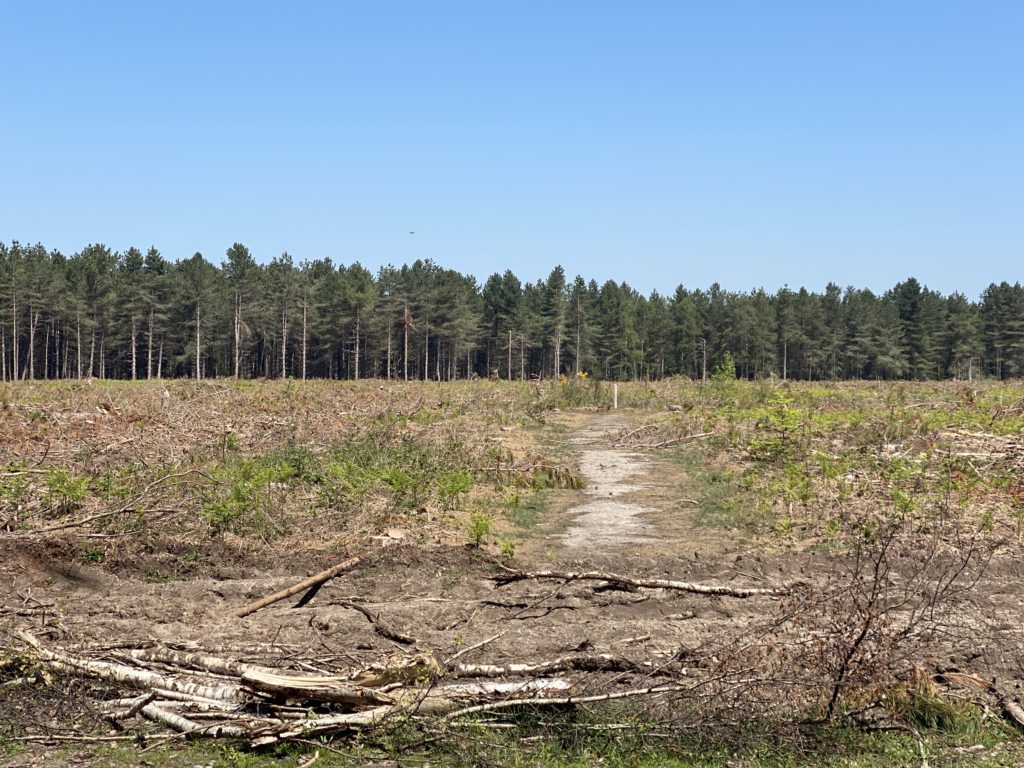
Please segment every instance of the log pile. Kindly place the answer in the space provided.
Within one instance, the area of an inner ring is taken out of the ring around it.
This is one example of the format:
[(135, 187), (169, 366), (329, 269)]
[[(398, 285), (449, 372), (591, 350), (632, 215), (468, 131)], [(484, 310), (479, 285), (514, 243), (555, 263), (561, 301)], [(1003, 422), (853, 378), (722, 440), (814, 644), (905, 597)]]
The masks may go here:
[[(296, 667), (288, 658), (275, 659), (272, 666), (250, 663), (218, 653), (187, 651), (165, 646), (72, 649), (56, 647), (24, 629), (18, 632), (25, 668), (34, 667), (48, 677), (63, 676), (92, 680), (93, 708), (117, 730), (126, 730), (142, 718), (184, 736), (242, 740), (255, 747), (317, 736), (333, 736), (424, 718), (442, 722), (514, 708), (570, 707), (592, 702), (672, 696), (705, 684), (700, 670), (682, 668), (678, 660), (642, 661), (609, 654), (595, 654), (582, 646), (570, 655), (511, 663), (466, 663), (466, 656), (491, 644), (500, 634), (464, 648), (448, 658), (389, 628), (379, 616), (359, 607), (378, 633), (393, 639), (402, 650), (389, 657), (349, 669)], [(543, 580), (592, 583), (621, 589), (676, 590), (719, 598), (775, 598), (788, 592), (781, 588), (740, 588), (665, 580), (645, 580), (606, 572), (507, 571), (494, 579), (499, 587), (518, 581)], [(306, 601), (324, 582), (356, 566), (360, 559), (353, 558), (238, 610), (236, 616), (246, 615), (307, 589)]]
[(407, 653), (340, 675), (312, 675), (163, 647), (116, 650), (98, 658), (44, 646), (36, 636), (24, 631), (18, 634), (38, 665), (54, 673), (103, 681), (112, 696), (97, 703), (96, 709), (121, 729), (135, 718), (144, 718), (187, 736), (244, 740), (255, 747), (312, 736), (332, 736), (424, 716), (447, 720), (515, 706), (547, 707), (673, 693), (684, 688), (669, 678), (658, 685), (612, 693), (574, 695), (578, 684), (558, 675), (567, 672), (631, 672), (653, 677), (679, 678), (681, 673), (606, 655), (577, 655), (531, 664), (470, 664), (442, 661), (430, 652)]

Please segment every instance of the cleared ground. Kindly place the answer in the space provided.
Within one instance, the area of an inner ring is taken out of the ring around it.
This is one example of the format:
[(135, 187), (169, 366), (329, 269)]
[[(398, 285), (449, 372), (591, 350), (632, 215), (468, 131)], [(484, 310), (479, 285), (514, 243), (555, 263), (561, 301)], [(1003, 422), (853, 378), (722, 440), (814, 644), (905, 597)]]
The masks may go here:
[[(1024, 680), (1020, 585), (1024, 387), (992, 384), (798, 386), (731, 382), (620, 385), (620, 409), (611, 413), (608, 389), (590, 382), (425, 384), (296, 382), (7, 385), (0, 414), (0, 625), (6, 654), (0, 715), (11, 766), (70, 759), (104, 765), (142, 748), (61, 741), (75, 736), (160, 739), (153, 723), (104, 720), (96, 703), (116, 696), (112, 687), (38, 669), (17, 632), (29, 631), (47, 647), (112, 659), (129, 647), (188, 648), (304, 673), (341, 674), (418, 651), (445, 661), (499, 665), (613, 658), (619, 667), (561, 672), (572, 696), (606, 696), (671, 684), (674, 692), (626, 698), (626, 709), (585, 708), (592, 728), (628, 725), (659, 751), (732, 732), (742, 754), (744, 724), (791, 734), (796, 745), (810, 720), (899, 733), (914, 761), (922, 745), (969, 764), (1014, 764), (1017, 742), (1002, 715)], [(233, 614), (248, 603), (355, 554), (363, 561), (297, 608), (298, 595), (239, 619)], [(523, 760), (547, 743), (540, 734), (579, 734), (582, 721), (565, 722), (564, 713), (538, 731), (532, 718), (477, 722), (485, 754), (508, 722), (521, 729)], [(720, 596), (564, 575), (587, 571), (724, 587), (787, 590), (786, 595)], [(401, 751), (436, 760), (424, 738), (455, 764), (472, 758), (443, 746), (460, 737), (434, 723), (422, 723)], [(301, 744), (279, 759), (290, 765), (307, 760), (315, 745)], [(244, 764), (250, 754), (215, 752), (209, 763)], [(365, 735), (377, 758), (388, 755), (388, 738)], [(501, 583), (512, 571), (561, 575)], [(400, 643), (375, 630), (381, 624), (415, 643)], [(333, 748), (351, 749), (351, 736), (341, 735)], [(348, 760), (325, 750), (319, 760)]]

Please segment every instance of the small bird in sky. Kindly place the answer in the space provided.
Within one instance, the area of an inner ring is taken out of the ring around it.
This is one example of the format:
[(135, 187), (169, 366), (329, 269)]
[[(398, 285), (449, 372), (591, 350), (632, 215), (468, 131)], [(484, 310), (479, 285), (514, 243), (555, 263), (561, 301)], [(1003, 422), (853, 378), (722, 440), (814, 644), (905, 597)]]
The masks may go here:
[(410, 235), (414, 235), (415, 233), (415, 231), (410, 231), (409, 233)]

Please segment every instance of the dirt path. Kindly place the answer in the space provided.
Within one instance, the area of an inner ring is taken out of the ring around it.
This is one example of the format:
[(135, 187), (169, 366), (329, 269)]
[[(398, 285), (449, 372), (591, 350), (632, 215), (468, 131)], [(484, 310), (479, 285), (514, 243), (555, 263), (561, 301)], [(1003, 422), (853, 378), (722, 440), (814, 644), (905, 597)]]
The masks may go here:
[(648, 457), (613, 446), (614, 436), (630, 424), (626, 418), (617, 414), (603, 414), (594, 417), (569, 440), (579, 448), (576, 460), (581, 474), (586, 483), (582, 500), (566, 511), (574, 519), (563, 537), (564, 546), (572, 550), (605, 549), (625, 544), (642, 543), (654, 537), (654, 531), (644, 518), (651, 508), (635, 499), (648, 485), (651, 466)]
[(686, 469), (663, 455), (632, 449), (618, 444), (621, 435), (640, 426), (634, 415), (625, 412), (565, 414), (558, 426), (571, 436), (565, 440), (572, 447), (570, 460), (586, 483), (586, 488), (576, 492), (555, 509), (549, 528), (563, 531), (548, 538), (561, 543), (564, 556), (571, 559), (629, 555), (647, 560), (686, 553), (690, 556), (717, 556), (736, 551), (740, 538), (729, 529), (701, 526), (696, 513), (700, 500)]

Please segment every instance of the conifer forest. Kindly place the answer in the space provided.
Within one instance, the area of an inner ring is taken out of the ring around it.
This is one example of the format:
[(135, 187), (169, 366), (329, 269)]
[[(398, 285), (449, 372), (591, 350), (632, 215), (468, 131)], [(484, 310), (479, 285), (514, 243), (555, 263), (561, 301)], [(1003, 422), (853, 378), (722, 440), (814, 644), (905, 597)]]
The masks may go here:
[(883, 293), (830, 283), (822, 291), (787, 287), (734, 292), (715, 284), (706, 289), (685, 288), (686, 262), (682, 259), (672, 270), (683, 284), (644, 296), (627, 283), (568, 276), (558, 265), (545, 277), (524, 281), (510, 270), (489, 276), (481, 286), (476, 278), (425, 260), (372, 272), (359, 264), (337, 265), (329, 259), (296, 262), (287, 252), (262, 265), (243, 244), (232, 244), (218, 265), (200, 253), (176, 262), (166, 258), (155, 248), (119, 251), (94, 243), (71, 255), (14, 241), (0, 244), (0, 374), (4, 381), (95, 377), (125, 379), (192, 377), (456, 380), (468, 378), (530, 379), (582, 375), (611, 380), (654, 380), (675, 375), (703, 379), (725, 362), (732, 363), (739, 378), (928, 380), (1020, 377), (1024, 372), (1024, 290), (1020, 283), (993, 283), (978, 297), (938, 293), (911, 276)]

